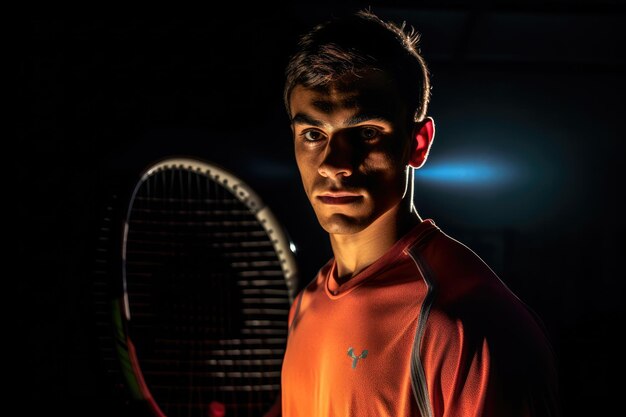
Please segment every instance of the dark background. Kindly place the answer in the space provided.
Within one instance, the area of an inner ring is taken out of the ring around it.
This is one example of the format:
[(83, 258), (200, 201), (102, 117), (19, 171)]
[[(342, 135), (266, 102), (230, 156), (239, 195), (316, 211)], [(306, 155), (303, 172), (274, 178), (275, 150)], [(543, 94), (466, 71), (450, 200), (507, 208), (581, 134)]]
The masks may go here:
[(255, 189), (283, 223), (295, 244), (303, 285), (331, 255), (328, 242), (302, 192), (292, 153), (290, 132), (282, 101), (283, 67), (298, 34), (331, 15), (370, 4), (381, 17), (410, 24), (422, 33), (421, 49), (432, 72), (432, 99), (430, 111), (438, 129), (429, 160), (416, 180), (416, 204), (423, 218), (433, 218), (442, 229), (472, 247), (522, 299), (543, 317), (558, 353), (565, 415), (604, 415), (617, 406), (624, 387), (619, 369), (623, 361), (618, 334), (623, 332), (624, 275), (618, 267), (626, 252), (623, 193), (625, 88), (624, 34), (626, 21), (621, 1), (588, 1), (568, 2), (505, 1), (492, 4), (465, 1), (348, 3), (344, 6), (299, 3), (246, 7), (242, 5), (197, 14), (192, 18), (31, 18), (19, 23), (19, 106), (17, 159), (6, 152), (17, 171), (19, 272), (7, 273), (17, 290), (8, 294), (16, 330), (7, 334), (6, 342), (16, 353), (7, 363), (18, 370), (10, 382), (16, 393), (17, 415), (34, 415), (53, 410), (68, 414), (110, 416), (123, 414), (124, 397), (104, 371), (93, 322), (92, 273), (98, 228), (112, 195), (120, 195), (150, 163), (170, 155), (191, 155), (214, 161), (237, 174)]

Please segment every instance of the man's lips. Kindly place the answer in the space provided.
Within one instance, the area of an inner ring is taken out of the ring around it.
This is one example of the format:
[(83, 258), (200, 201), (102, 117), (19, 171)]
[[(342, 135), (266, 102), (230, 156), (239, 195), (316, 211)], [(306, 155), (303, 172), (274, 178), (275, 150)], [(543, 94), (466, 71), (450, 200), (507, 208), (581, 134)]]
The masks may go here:
[(350, 192), (324, 192), (326, 193), (319, 194), (316, 198), (325, 204), (347, 204), (355, 202), (363, 198), (362, 195), (356, 193)]

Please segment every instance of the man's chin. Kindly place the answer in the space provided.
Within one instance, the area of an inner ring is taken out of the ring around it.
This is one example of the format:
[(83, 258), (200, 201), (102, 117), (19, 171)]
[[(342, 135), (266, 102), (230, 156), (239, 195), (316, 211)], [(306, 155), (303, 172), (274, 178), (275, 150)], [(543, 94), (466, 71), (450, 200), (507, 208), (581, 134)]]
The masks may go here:
[(320, 224), (325, 231), (330, 234), (352, 234), (357, 233), (363, 230), (367, 227), (367, 222), (365, 222), (361, 219), (343, 214), (337, 213), (323, 219), (318, 218)]

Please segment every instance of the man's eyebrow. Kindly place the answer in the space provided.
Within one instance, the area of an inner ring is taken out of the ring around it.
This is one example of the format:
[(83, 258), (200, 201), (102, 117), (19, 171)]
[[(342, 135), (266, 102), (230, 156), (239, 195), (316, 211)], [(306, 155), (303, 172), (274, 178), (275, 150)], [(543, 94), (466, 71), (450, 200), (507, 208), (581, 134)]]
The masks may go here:
[(390, 118), (382, 114), (372, 113), (359, 113), (352, 116), (345, 120), (344, 123), (345, 125), (350, 126), (356, 125), (368, 121), (374, 121), (385, 122), (390, 123)]
[(323, 123), (320, 121), (304, 113), (297, 113), (293, 118), (292, 116), (291, 123), (294, 124), (304, 124), (318, 127), (322, 127)]
[[(367, 113), (359, 113), (350, 117), (344, 121), (344, 126), (353, 126), (368, 121), (376, 121), (390, 123), (390, 119), (382, 114), (374, 113)], [(321, 121), (316, 119), (309, 115), (305, 113), (297, 113), (291, 120), (291, 124), (302, 124), (309, 125), (317, 127), (321, 127), (325, 124)]]

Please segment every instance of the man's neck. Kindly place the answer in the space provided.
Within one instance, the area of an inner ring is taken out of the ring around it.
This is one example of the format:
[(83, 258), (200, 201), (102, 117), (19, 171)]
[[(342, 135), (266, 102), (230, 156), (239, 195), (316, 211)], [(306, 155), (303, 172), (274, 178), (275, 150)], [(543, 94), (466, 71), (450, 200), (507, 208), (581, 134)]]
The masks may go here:
[(404, 204), (399, 204), (379, 218), (365, 229), (357, 233), (347, 235), (343, 234), (331, 234), (330, 239), (333, 252), (337, 265), (337, 278), (338, 284), (344, 283), (381, 257), (386, 252), (402, 237), (411, 229), (421, 221), (417, 213), (408, 211)]

